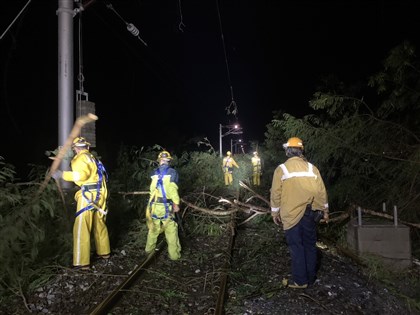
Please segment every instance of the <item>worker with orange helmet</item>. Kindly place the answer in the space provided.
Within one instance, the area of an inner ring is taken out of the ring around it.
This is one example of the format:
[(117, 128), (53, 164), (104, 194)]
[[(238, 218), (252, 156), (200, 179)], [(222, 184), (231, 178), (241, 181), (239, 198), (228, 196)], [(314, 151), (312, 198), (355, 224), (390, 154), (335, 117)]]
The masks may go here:
[(73, 230), (73, 268), (86, 270), (90, 268), (91, 231), (93, 231), (96, 252), (99, 257), (105, 259), (110, 258), (110, 244), (108, 230), (106, 224), (108, 189), (107, 188), (107, 174), (104, 166), (101, 161), (90, 152), (90, 143), (83, 137), (76, 137), (72, 143), (72, 148), (75, 154), (71, 162), (71, 171), (64, 171), (58, 170), (52, 176), (55, 180), (62, 179), (66, 181), (73, 182), (81, 188), (75, 194), (75, 198), (77, 205)]
[(150, 253), (155, 250), (158, 237), (160, 233), (164, 232), (167, 244), (168, 255), (171, 260), (178, 260), (181, 256), (181, 247), (178, 234), (178, 225), (175, 218), (175, 213), (180, 212), (180, 198), (178, 192), (178, 174), (176, 170), (169, 165), (172, 158), (168, 151), (163, 151), (159, 153), (157, 161), (160, 165), (151, 173), (150, 196), (146, 211), (146, 220), (148, 228), (148, 232), (145, 250), (146, 253)]
[(278, 225), (282, 223), (291, 258), (292, 279), (288, 282), (288, 287), (298, 289), (303, 289), (314, 283), (316, 279), (317, 255), (317, 250), (316, 246), (317, 236), (316, 228), (318, 222), (322, 219), (328, 222), (329, 217), (328, 206), (328, 199), (326, 190), (323, 180), (317, 167), (307, 161), (303, 154), (304, 147), (301, 139), (297, 137), (291, 137), (283, 146), (288, 159), (282, 164), (275, 169), (272, 181), (270, 200), (271, 206), (271, 213), (274, 223)]
[(222, 166), (222, 170), (224, 174), (224, 178), (225, 184), (226, 186), (231, 185), (232, 185), (233, 181), (233, 167), (239, 168), (239, 166), (233, 158), (231, 152), (227, 151), (226, 155), (223, 159)]

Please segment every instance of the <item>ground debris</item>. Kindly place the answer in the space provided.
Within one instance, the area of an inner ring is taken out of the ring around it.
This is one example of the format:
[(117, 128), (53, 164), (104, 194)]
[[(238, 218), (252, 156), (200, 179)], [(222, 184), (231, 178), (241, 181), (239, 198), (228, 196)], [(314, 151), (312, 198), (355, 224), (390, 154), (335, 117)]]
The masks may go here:
[[(392, 291), (383, 284), (368, 277), (360, 266), (345, 256), (340, 256), (331, 246), (324, 246), (320, 251), (320, 259), (321, 263), (316, 283), (304, 290), (295, 290), (283, 287), (282, 279), (290, 277), (290, 259), (282, 230), (271, 222), (261, 222), (257, 224), (249, 222), (237, 229), (229, 274), (225, 311), (225, 315), (323, 314), (420, 314), (420, 311), (410, 308), (407, 302), (396, 293), (402, 290)], [(188, 235), (188, 242), (183, 247), (183, 255), (180, 261), (170, 261), (165, 252), (161, 252), (161, 260), (148, 274), (139, 287), (133, 288), (130, 295), (124, 296), (125, 302), (113, 310), (112, 314), (153, 314), (194, 315), (213, 314), (216, 301), (221, 272), (225, 262), (227, 242), (226, 236), (200, 236)], [(18, 295), (11, 303), (4, 304), (0, 314), (26, 314), (29, 310), (35, 314), (87, 314), (134, 270), (144, 256), (142, 249), (131, 245), (126, 245), (114, 250), (109, 261), (96, 260), (89, 272), (83, 272), (65, 268), (61, 268), (53, 280), (25, 296), (26, 305)], [(139, 303), (139, 297), (147, 297), (147, 302)], [(418, 270), (413, 273), (413, 277), (420, 277)], [(405, 288), (403, 293), (410, 294), (409, 288)]]

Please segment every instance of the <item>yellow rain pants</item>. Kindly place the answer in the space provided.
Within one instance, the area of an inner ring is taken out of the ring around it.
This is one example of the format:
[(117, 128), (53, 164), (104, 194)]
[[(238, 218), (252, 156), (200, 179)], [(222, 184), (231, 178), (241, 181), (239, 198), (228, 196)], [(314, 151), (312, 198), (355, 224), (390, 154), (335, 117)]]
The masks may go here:
[[(90, 265), (90, 242), (91, 232), (92, 230), (97, 255), (103, 256), (110, 254), (110, 245), (107, 227), (105, 223), (106, 219), (106, 216), (95, 208), (91, 210), (86, 210), (76, 217), (73, 228), (73, 266), (85, 266)], [(77, 202), (77, 212), (82, 209), (91, 204), (91, 202), (82, 196), (82, 192), (80, 189), (75, 195), (75, 199)], [(106, 210), (106, 203), (107, 195), (101, 189), (100, 193), (100, 197), (96, 205), (101, 209)], [(96, 191), (84, 192), (88, 199), (95, 200), (96, 196)]]
[(181, 247), (178, 235), (178, 224), (173, 220), (173, 216), (172, 205), (168, 204), (170, 212), (168, 218), (164, 219), (160, 219), (152, 218), (151, 214), (154, 214), (160, 218), (165, 216), (166, 209), (164, 203), (152, 203), (152, 205), (147, 207), (146, 212), (146, 217), (147, 225), (149, 230), (148, 232), (145, 250), (147, 254), (151, 252), (156, 248), (157, 239), (160, 233), (164, 233), (166, 240), (168, 248), (168, 255), (171, 260), (178, 260), (181, 256)]

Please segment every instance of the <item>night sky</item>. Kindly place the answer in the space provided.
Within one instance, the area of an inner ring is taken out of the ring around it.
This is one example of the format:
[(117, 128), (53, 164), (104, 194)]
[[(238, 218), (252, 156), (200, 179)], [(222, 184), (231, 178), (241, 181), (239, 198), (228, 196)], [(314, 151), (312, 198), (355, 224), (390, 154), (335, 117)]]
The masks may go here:
[[(323, 76), (333, 73), (346, 83), (365, 80), (381, 68), (381, 63), (391, 48), (409, 39), (419, 50), (420, 1), (409, 0), (387, 1), (352, 0), (346, 1), (217, 0), (127, 0), (103, 1), (91, 1), (82, 15), (82, 47), (78, 45), (78, 15), (74, 19), (74, 68), (75, 89), (79, 89), (79, 53), (83, 58), (84, 89), (96, 106), (97, 150), (106, 164), (113, 166), (120, 144), (143, 146), (159, 144), (174, 152), (190, 139), (207, 137), (217, 151), (219, 146), (219, 124), (226, 125), (238, 119), (244, 131), (242, 138), (246, 141), (264, 141), (265, 126), (272, 120), (274, 110), (282, 110), (299, 116), (309, 112), (308, 102)], [(29, 163), (50, 164), (43, 151), (55, 149), (58, 145), (57, 60), (57, 16), (58, 0), (32, 0), (26, 9), (0, 41), (1, 71), (0, 92), (2, 143), (0, 154), (8, 162), (20, 167)], [(0, 33), (4, 32), (25, 5), (28, 0), (3, 0), (0, 5)], [(127, 31), (125, 22), (135, 24), (147, 46)], [(232, 100), (231, 87), (238, 111), (237, 115), (228, 114), (226, 110)], [(224, 151), (230, 140), (224, 138)], [(111, 4), (117, 14), (105, 5)], [(219, 22), (219, 13), (222, 24), (222, 33)]]

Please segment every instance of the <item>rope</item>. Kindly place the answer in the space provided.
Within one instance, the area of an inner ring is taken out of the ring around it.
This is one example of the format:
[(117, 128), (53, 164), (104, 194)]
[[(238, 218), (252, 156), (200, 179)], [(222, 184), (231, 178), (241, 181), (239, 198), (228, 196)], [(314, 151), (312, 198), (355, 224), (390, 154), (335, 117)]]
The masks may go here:
[(224, 54), (227, 72), (228, 81), (230, 88), (231, 98), (231, 102), (226, 109), (228, 114), (232, 113), (235, 117), (238, 112), (237, 105), (234, 99), (233, 87), (231, 81), (230, 71), (229, 66), (226, 50), (226, 47), (224, 37), (222, 24), (219, 6), (218, 0), (216, 0), (216, 4), (218, 16), (219, 23)]

